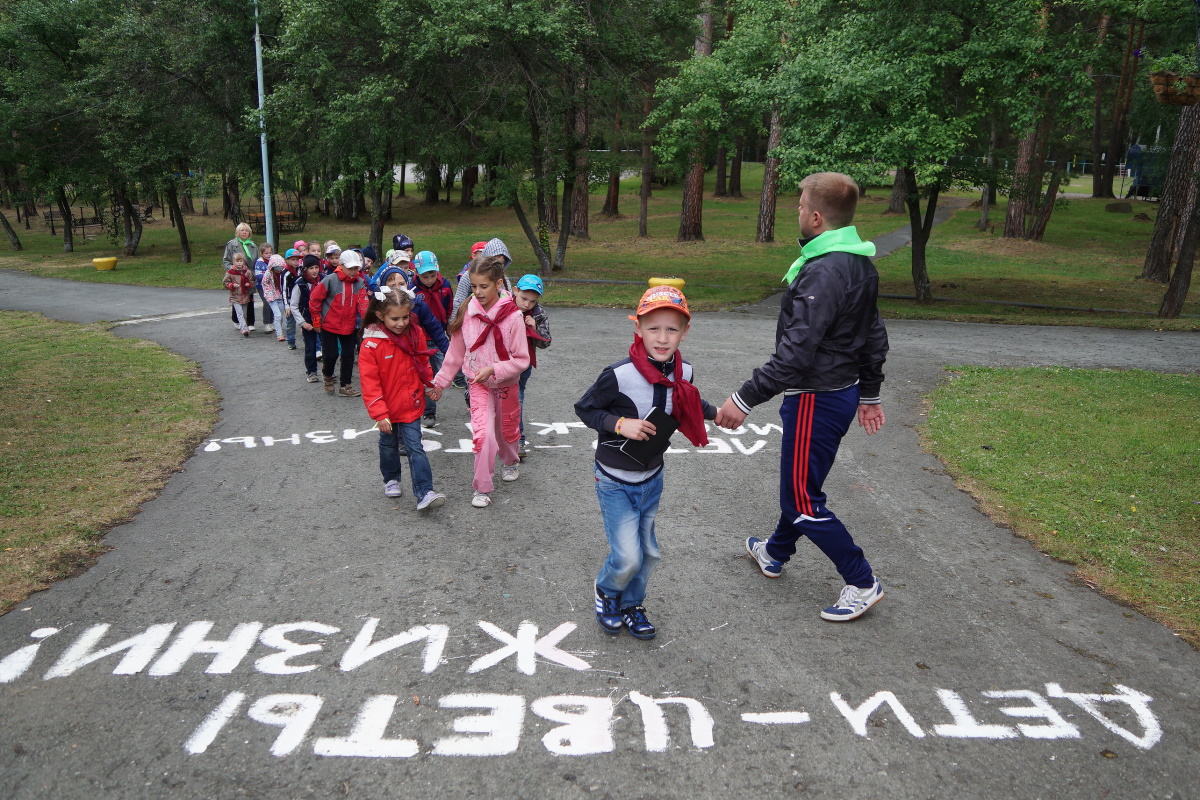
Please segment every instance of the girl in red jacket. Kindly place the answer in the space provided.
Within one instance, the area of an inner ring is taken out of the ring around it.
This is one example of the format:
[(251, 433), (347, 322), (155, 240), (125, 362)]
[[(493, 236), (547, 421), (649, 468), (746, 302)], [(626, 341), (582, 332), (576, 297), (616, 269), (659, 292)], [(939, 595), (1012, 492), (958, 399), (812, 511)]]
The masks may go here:
[(359, 355), (360, 380), (364, 405), (379, 428), (379, 457), (385, 496), (400, 497), (402, 468), (399, 448), (402, 441), (407, 451), (414, 497), (418, 499), (417, 510), (440, 507), (445, 501), (445, 495), (434, 491), (431, 469), (421, 441), (421, 420), (425, 406), (425, 389), (432, 386), (433, 375), (429, 362), (426, 334), (411, 316), (413, 296), (408, 289), (383, 286), (372, 295), (364, 319), (363, 339)]

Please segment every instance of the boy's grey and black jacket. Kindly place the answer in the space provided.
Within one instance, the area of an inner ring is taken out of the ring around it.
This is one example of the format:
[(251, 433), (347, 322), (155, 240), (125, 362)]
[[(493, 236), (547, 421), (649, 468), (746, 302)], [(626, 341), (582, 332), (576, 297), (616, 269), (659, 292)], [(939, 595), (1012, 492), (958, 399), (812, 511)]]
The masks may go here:
[[(640, 374), (628, 357), (621, 361), (606, 367), (574, 406), (575, 413), (587, 426), (599, 432), (596, 454), (596, 463), (601, 472), (616, 481), (636, 485), (651, 479), (662, 470), (663, 462), (661, 454), (644, 467), (619, 449), (627, 439), (614, 431), (619, 418), (644, 418), (654, 406), (669, 414), (673, 411), (673, 389), (663, 385), (652, 384)], [(672, 380), (676, 361), (682, 361), (684, 380), (693, 381), (692, 366), (687, 362), (675, 357), (665, 363), (647, 359), (649, 363)], [(705, 420), (715, 420), (716, 407), (701, 399)]]
[(878, 274), (869, 257), (836, 251), (812, 258), (784, 293), (777, 325), (775, 352), (767, 363), (757, 369), (732, 398), (743, 413), (781, 393), (792, 394), (802, 391), (833, 391), (860, 383), (860, 404), (880, 403), (880, 387), (884, 377), (882, 369), (888, 350), (887, 334), (877, 308)]

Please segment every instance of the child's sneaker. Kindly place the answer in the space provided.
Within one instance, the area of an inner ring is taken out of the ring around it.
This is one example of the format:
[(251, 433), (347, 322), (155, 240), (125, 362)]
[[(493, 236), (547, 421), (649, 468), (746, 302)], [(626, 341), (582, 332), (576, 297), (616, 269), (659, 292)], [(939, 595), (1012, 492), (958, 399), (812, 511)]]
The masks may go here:
[(297, 344), (293, 342), (289, 342), (288, 347), (289, 350), (297, 350)]
[(502, 470), (502, 480), (506, 482), (516, 481), (519, 476), (519, 470), (517, 465), (503, 465)]
[(391, 498), (401, 497), (403, 492), (400, 482), (397, 480), (391, 480), (384, 483), (384, 495)]
[[(277, 339), (278, 342), (282, 342), (286, 341), (286, 338), (282, 336), (278, 336)], [(294, 345), (293, 348), (294, 350)]]
[(839, 622), (853, 620), (863, 615), (867, 610), (884, 597), (879, 579), (874, 578), (872, 587), (864, 589), (849, 585), (844, 586), (836, 604), (823, 610), (820, 615), (822, 619)]
[(331, 376), (323, 376), (324, 389), (327, 393), (332, 394), (335, 392), (335, 387), (334, 378)]
[(436, 416), (432, 414), (424, 414), (421, 421), (423, 427), (430, 429), (438, 428), (438, 422)]
[(746, 548), (749, 553), (756, 561), (763, 575), (769, 578), (777, 578), (781, 575), (783, 563), (772, 558), (766, 550), (766, 541), (756, 537), (749, 537), (746, 541)]
[(624, 624), (632, 636), (638, 639), (645, 640), (653, 639), (656, 634), (656, 629), (646, 616), (645, 608), (639, 605), (622, 609), (621, 613)]
[(595, 590), (595, 612), (598, 623), (607, 633), (616, 634), (620, 632), (624, 625), (621, 612), (618, 606), (618, 598), (609, 597), (596, 585)]
[(518, 444), (518, 455), (522, 460), (528, 456), (528, 448), (526, 439), (523, 437), (521, 437)]
[(416, 510), (420, 511), (428, 509), (440, 508), (444, 504), (446, 497), (442, 494), (431, 490), (427, 492), (416, 506)]
[(255, 330), (255, 326), (253, 325), (249, 325), (246, 330), (250, 332), (256, 331)]
[(315, 355), (315, 359), (319, 361), (323, 360), (323, 353), (321, 350), (317, 350), (316, 354)]
[(493, 502), (488, 494), (480, 492), (476, 492), (472, 498), (471, 505), (477, 508), (484, 508), (490, 505)]
[(361, 396), (361, 392), (352, 385), (343, 385), (338, 392), (339, 395), (345, 397), (356, 397)]
[(316, 383), (320, 380), (316, 373), (308, 373), (306, 378), (307, 382), (312, 383)]

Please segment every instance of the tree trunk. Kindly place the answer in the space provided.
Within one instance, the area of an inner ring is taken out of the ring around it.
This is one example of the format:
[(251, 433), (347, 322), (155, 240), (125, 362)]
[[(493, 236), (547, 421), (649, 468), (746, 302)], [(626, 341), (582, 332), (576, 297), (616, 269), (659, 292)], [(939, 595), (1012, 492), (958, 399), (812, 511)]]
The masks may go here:
[(424, 181), (425, 185), (424, 202), (427, 205), (437, 205), (440, 198), (441, 181), (440, 166), (432, 156), (426, 162), (424, 170)]
[(1191, 275), (1196, 254), (1197, 246), (1200, 241), (1200, 203), (1196, 203), (1185, 228), (1182, 245), (1179, 250), (1179, 258), (1158, 314), (1162, 318), (1179, 318), (1189, 291)]
[[(685, 178), (677, 241), (704, 241), (702, 225), (703, 189), (705, 171), (705, 143), (703, 133), (690, 154), (690, 165)], [(701, 0), (698, 16), (699, 30), (694, 42), (694, 55), (697, 59), (710, 57), (712, 53), (713, 31), (713, 13), (712, 0)], [(697, 120), (696, 124), (699, 128), (702, 124)]]
[(715, 169), (715, 180), (714, 197), (724, 197), (728, 196), (728, 192), (726, 179), (727, 165), (727, 146), (721, 145), (717, 150)]
[(621, 173), (619, 168), (615, 168), (610, 171), (605, 202), (602, 208), (601, 214), (608, 217), (618, 217), (620, 214), (619, 208), (620, 184)]
[(744, 147), (744, 138), (743, 134), (737, 133), (734, 139), (734, 152), (731, 159), (728, 191), (729, 197), (740, 199), (744, 197), (741, 186), (742, 155)]
[(368, 174), (369, 178), (369, 197), (371, 221), (368, 244), (375, 249), (377, 254), (385, 252), (382, 246), (386, 209), (384, 200), (385, 196), (380, 175), (387, 172), (379, 173), (371, 170)]
[(782, 132), (782, 122), (780, 108), (774, 107), (771, 113), (769, 126), (768, 149), (764, 163), (764, 170), (755, 242), (768, 243), (774, 241), (774, 229), (778, 188), (778, 174), (780, 160), (776, 152), (781, 140)]
[[(1095, 89), (1093, 108), (1093, 122), (1091, 146), (1092, 158), (1092, 198), (1098, 198), (1104, 197), (1102, 176), (1099, 163), (1103, 153), (1103, 98), (1104, 80), (1103, 76), (1093, 74)], [(1108, 13), (1102, 13), (1098, 26), (1097, 43), (1097, 51), (1100, 51), (1106, 38), (1108, 28), (1111, 18)], [(1089, 74), (1095, 73), (1093, 69), (1089, 66)]]
[(906, 185), (906, 204), (908, 208), (912, 237), (911, 245), (912, 255), (912, 272), (914, 288), (914, 299), (919, 303), (931, 303), (933, 299), (927, 268), (926, 255), (927, 245), (933, 225), (933, 219), (940, 190), (936, 186), (931, 189), (923, 221), (920, 209), (920, 200), (914, 171), (911, 166), (905, 165), (904, 170)]
[(63, 252), (68, 253), (73, 252), (73, 216), (62, 186), (57, 186), (56, 201), (61, 218), (63, 229)]
[(1101, 187), (1102, 197), (1115, 197), (1114, 186), (1118, 162), (1123, 161), (1126, 131), (1134, 81), (1137, 65), (1133, 56), (1135, 51), (1135, 31), (1137, 38), (1136, 48), (1140, 50), (1142, 23), (1131, 22), (1127, 42), (1117, 94), (1114, 102), (1111, 134)]
[(228, 194), (227, 198), (229, 213), (229, 218), (238, 222), (242, 221), (242, 214), (240, 204), (240, 182), (238, 176), (230, 175), (227, 182)]
[(473, 196), (475, 187), (478, 183), (478, 167), (475, 163), (463, 167), (461, 185), (460, 208), (470, 208), (474, 207), (474, 201)]
[(406, 158), (406, 153), (402, 150), (401, 154), (400, 175), (399, 181), (398, 196), (402, 198), (406, 196), (406, 186), (405, 186), (407, 167)]
[[(564, 162), (568, 167), (564, 176), (562, 195), (561, 225), (559, 227), (556, 249), (551, 269), (556, 272), (565, 269), (565, 259), (573, 211), (574, 187), (576, 173), (569, 168), (577, 162), (577, 150), (587, 143), (580, 143), (576, 137), (577, 125), (577, 115), (575, 109), (568, 109), (564, 119)], [(574, 81), (567, 81), (566, 86), (574, 86)]]
[[(651, 185), (653, 174), (653, 158), (651, 146), (651, 135), (649, 130), (643, 127), (641, 138), (641, 169), (639, 193), (639, 238), (648, 238), (648, 201), (651, 195)], [(649, 89), (643, 101), (643, 110), (644, 116), (649, 116), (651, 108)]]
[(190, 245), (187, 234), (184, 220), (180, 211), (176, 184), (173, 179), (169, 179), (164, 189), (164, 194), (172, 216), (177, 220), (177, 227), (181, 248), (181, 262), (186, 264), (192, 261)]
[(512, 207), (525, 234), (534, 252), (539, 264), (539, 274), (544, 275), (552, 271), (552, 264), (550, 255), (544, 247), (537, 231), (533, 230), (518, 197), (514, 195)]
[[(589, 147), (590, 135), (590, 112), (586, 100), (576, 109), (576, 136), (579, 143), (574, 162), (576, 172), (573, 190), (572, 213), (570, 220), (571, 234), (581, 239), (589, 239), (589, 179), (590, 157)], [(582, 87), (586, 90), (586, 81)], [(564, 220), (568, 219), (565, 215)]]
[(906, 182), (903, 165), (896, 170), (888, 206), (885, 213), (890, 214), (896, 214), (907, 213), (905, 197), (906, 193)]
[(1026, 218), (1032, 212), (1033, 198), (1040, 190), (1041, 170), (1034, 166), (1038, 145), (1040, 123), (1031, 127), (1018, 146), (1013, 180), (1006, 217), (1004, 231), (1004, 238), (1025, 238)]
[(448, 205), (451, 201), (451, 193), (453, 188), (455, 177), (455, 170), (451, 165), (447, 164), (445, 185), (446, 195), (445, 201)]
[(10, 242), (11, 249), (15, 251), (21, 251), (23, 247), (16, 232), (13, 228), (4, 214), (0, 211), (0, 224), (2, 224), (6, 235)]
[(1062, 164), (1063, 158), (1061, 152), (1054, 161), (1055, 163), (1040, 207), (1032, 225), (1025, 236), (1028, 241), (1041, 241), (1050, 217), (1056, 204), (1058, 191), (1061, 185), (1063, 174)]
[[(1141, 278), (1166, 284), (1181, 239), (1180, 235), (1185, 229), (1185, 221), (1191, 217), (1192, 206), (1199, 205), (1195, 199), (1195, 188), (1200, 167), (1200, 104), (1182, 108), (1166, 176), (1164, 181), (1152, 238), (1146, 255)], [(1189, 194), (1192, 201), (1189, 207)]]

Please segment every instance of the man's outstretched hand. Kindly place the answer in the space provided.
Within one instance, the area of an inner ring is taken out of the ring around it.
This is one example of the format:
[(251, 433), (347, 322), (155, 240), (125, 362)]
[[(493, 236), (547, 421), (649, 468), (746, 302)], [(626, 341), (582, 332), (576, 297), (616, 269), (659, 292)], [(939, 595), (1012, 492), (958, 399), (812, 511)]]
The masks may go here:
[(743, 413), (730, 396), (718, 409), (716, 417), (714, 421), (717, 426), (729, 430), (734, 430), (741, 426), (747, 415)]
[(868, 436), (877, 432), (885, 425), (885, 416), (881, 404), (859, 404), (857, 414), (859, 423), (865, 430)]

